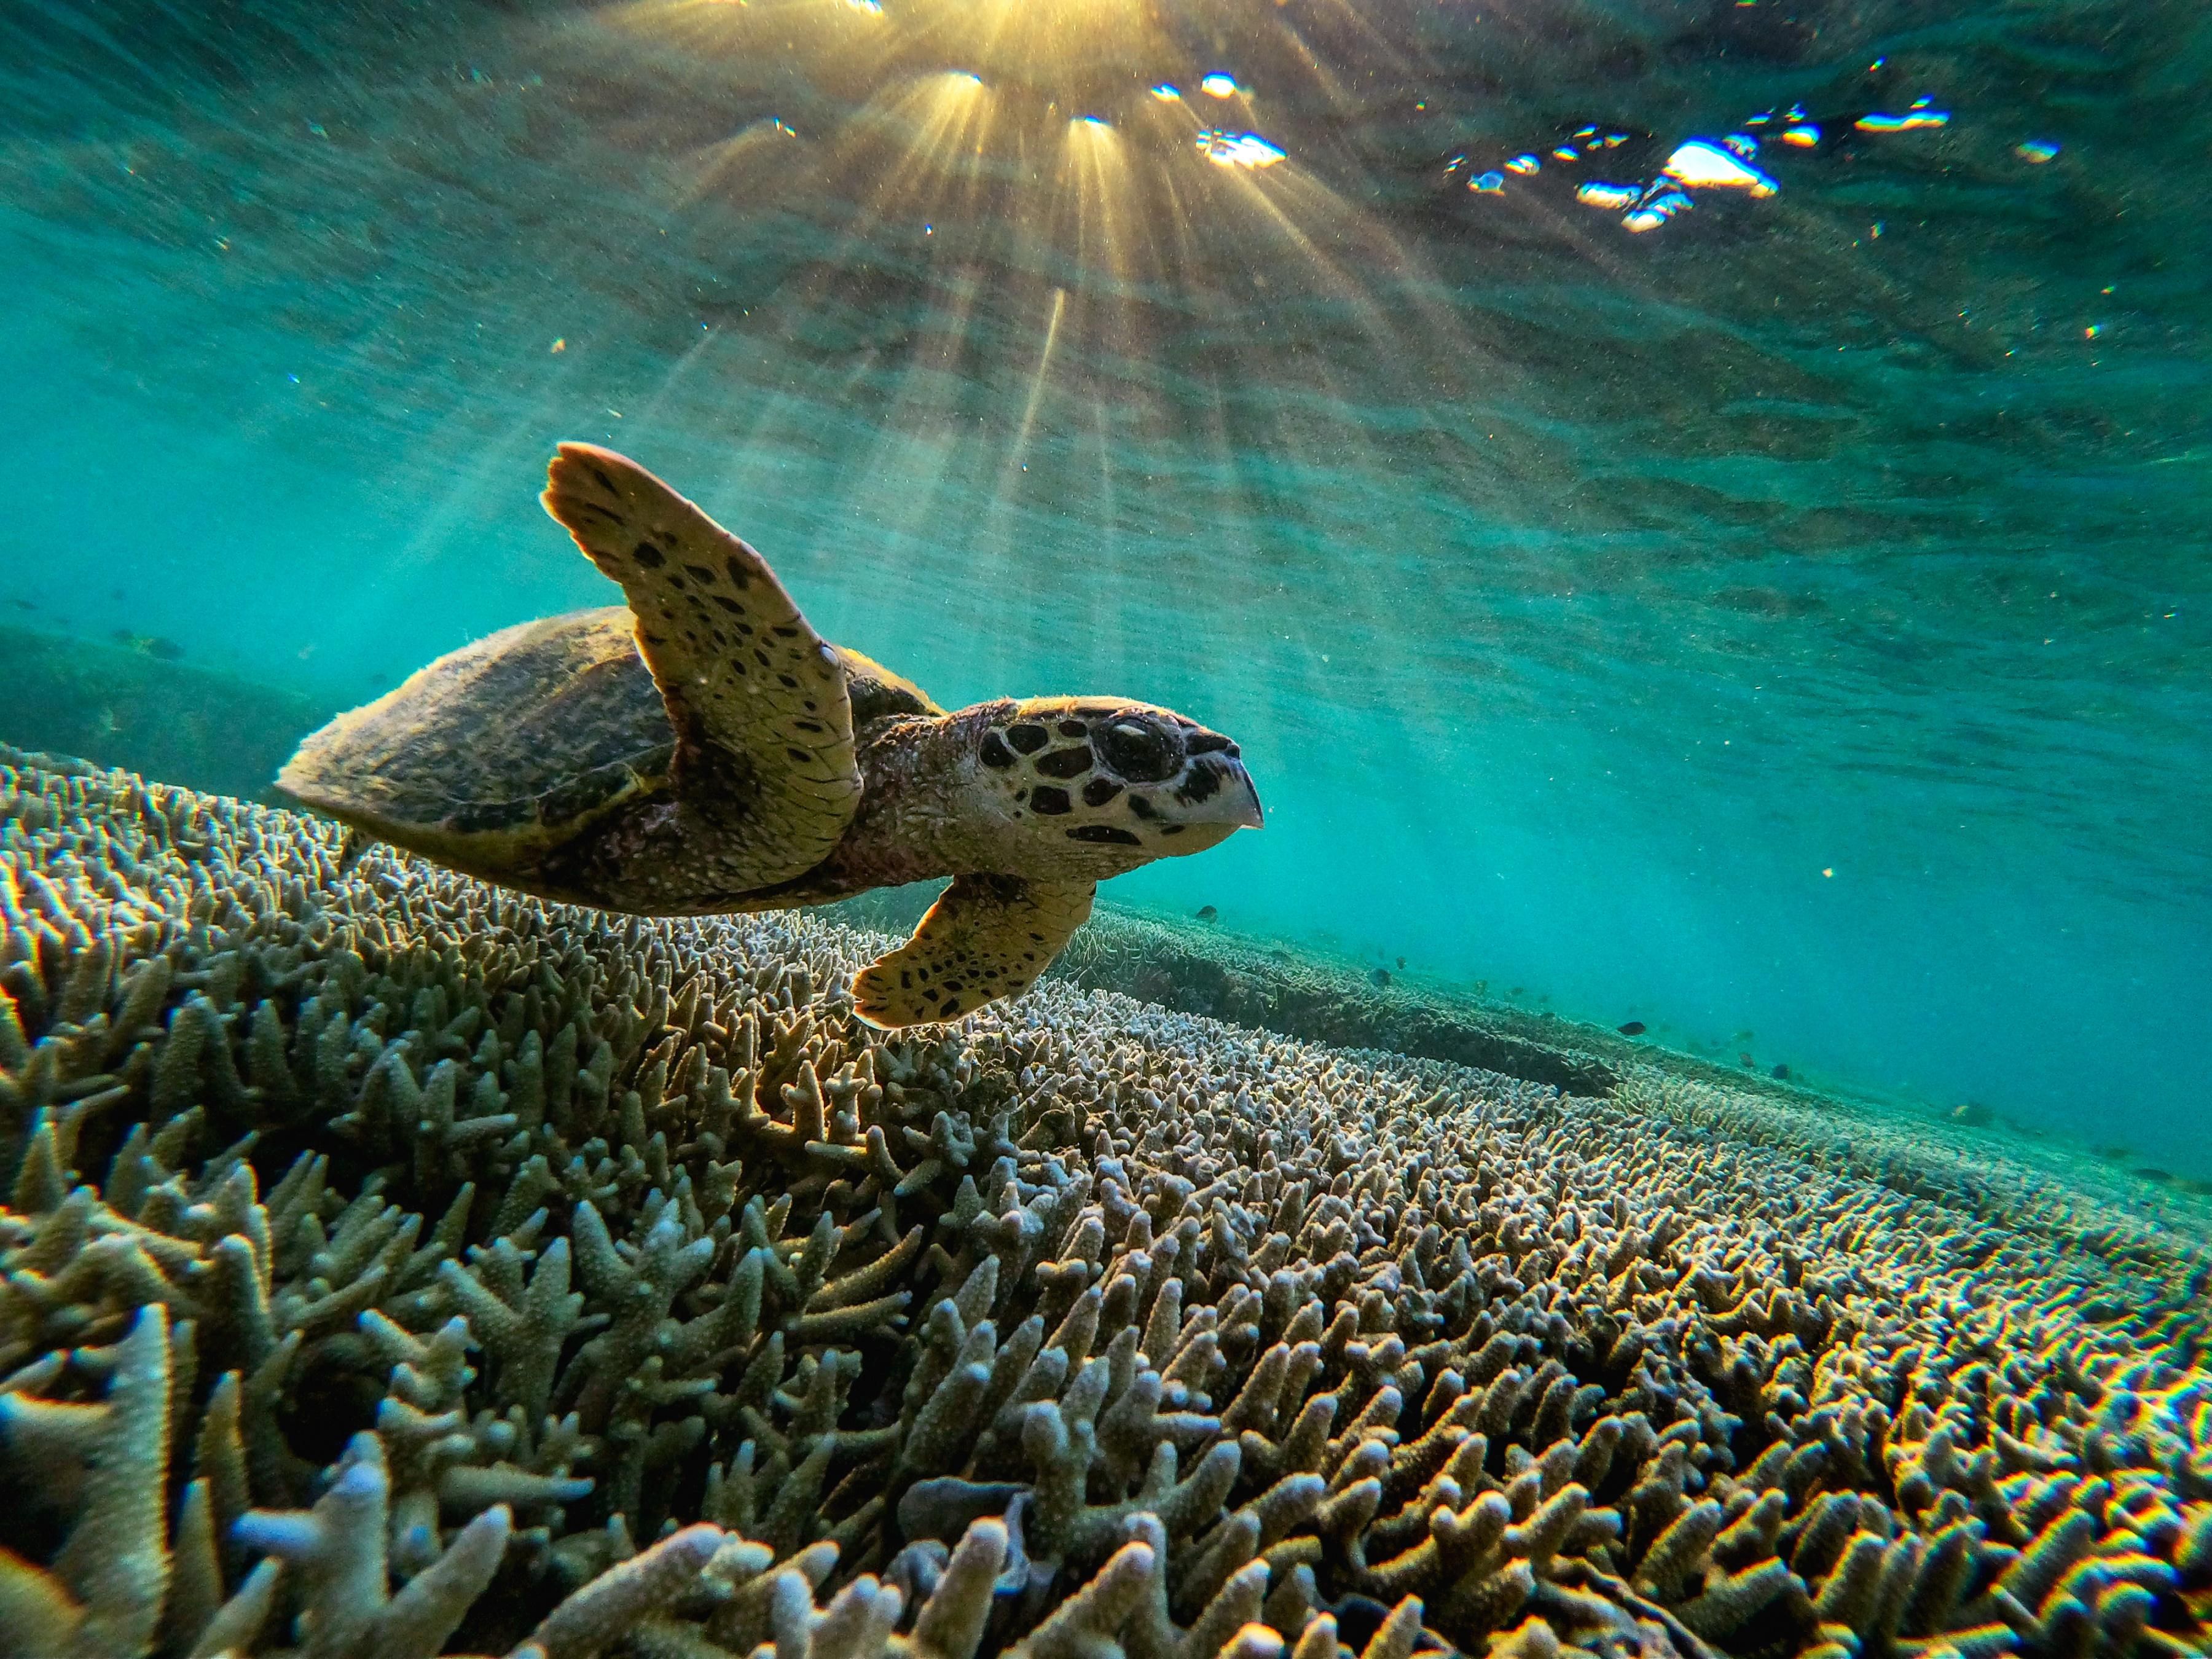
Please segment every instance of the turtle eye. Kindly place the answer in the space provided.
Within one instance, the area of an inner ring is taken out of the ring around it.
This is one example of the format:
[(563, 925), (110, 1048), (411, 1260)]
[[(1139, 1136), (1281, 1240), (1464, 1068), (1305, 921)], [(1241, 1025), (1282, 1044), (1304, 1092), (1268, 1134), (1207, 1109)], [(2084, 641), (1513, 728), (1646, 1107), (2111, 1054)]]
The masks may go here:
[(1172, 735), (1151, 720), (1131, 717), (1115, 720), (1100, 729), (1094, 740), (1100, 755), (1109, 768), (1126, 780), (1141, 782), (1162, 781), (1172, 775), (1181, 760), (1180, 745)]

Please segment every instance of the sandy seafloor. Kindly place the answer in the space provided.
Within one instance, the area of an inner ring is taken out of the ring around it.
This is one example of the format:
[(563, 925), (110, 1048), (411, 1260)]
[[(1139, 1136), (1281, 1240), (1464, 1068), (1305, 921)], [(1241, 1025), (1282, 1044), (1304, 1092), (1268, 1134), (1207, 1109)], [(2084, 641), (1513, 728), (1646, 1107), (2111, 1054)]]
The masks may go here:
[[(2212, 1269), (2198, 1198), (2052, 1147), (1728, 1073), (1538, 1019), (1452, 1024), (1417, 994), (1110, 917), (1033, 994), (945, 1029), (889, 1039), (854, 1023), (842, 981), (886, 937), (811, 915), (653, 924), (519, 900), (293, 815), (8, 751), (0, 755), (0, 1653), (640, 1656), (1063, 1655), (1403, 1659), (1419, 1648), (1506, 1654), (2034, 1656), (2204, 1652), (2212, 1592)], [(1141, 974), (1160, 995), (1243, 998), (1360, 1037), (1486, 1044), (1498, 1070), (1267, 1032), (1085, 986)]]

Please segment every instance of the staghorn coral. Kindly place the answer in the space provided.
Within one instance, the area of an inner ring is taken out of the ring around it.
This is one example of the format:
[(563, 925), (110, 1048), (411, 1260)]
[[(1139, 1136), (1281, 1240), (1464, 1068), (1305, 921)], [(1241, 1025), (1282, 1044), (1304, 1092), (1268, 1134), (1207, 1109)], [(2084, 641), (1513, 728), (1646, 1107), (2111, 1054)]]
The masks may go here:
[(1520, 1656), (2057, 1656), (2204, 1651), (2212, 1604), (2212, 1380), (2201, 1364), (2210, 1268), (2197, 1248), (2024, 1172), (1832, 1146), (1763, 1098), (1632, 1073), (1605, 1100), (1432, 1061), (1333, 1051), (1054, 984), (927, 1042), (882, 1041), (836, 989), (875, 942), (803, 916), (650, 924), (538, 905), (344, 838), (314, 821), (8, 754), (0, 787), (0, 1653), (413, 1658), (444, 1650), (670, 1659), (1027, 1653), (1042, 1659), (1406, 1659), (1425, 1646)]

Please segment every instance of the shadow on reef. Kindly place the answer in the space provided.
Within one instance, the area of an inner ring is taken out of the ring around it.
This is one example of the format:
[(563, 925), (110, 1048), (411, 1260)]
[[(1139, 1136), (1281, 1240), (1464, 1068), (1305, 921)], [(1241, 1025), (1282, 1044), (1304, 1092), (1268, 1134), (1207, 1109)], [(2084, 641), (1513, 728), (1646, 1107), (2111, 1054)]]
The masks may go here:
[(1253, 1033), (1054, 980), (923, 1041), (869, 1031), (842, 988), (876, 942), (807, 915), (649, 923), (520, 899), (379, 847), (352, 861), (317, 821), (0, 749), (0, 1654), (428, 1659), (442, 1651), (634, 1659), (1407, 1659), (1423, 1648), (1518, 1659), (2163, 1659), (2205, 1650), (2212, 1600), (2212, 1259), (2202, 1245), (2004, 1158), (1854, 1124), (1846, 1142), (1761, 1095), (1638, 1070), (1600, 1099), (1454, 1066)]

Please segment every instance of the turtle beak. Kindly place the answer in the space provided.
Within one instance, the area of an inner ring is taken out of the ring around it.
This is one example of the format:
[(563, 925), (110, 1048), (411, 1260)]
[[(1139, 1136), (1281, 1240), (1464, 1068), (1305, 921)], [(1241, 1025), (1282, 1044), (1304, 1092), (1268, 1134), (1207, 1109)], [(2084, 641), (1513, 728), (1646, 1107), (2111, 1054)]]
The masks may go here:
[(1183, 823), (1223, 826), (1226, 830), (1263, 827), (1264, 812), (1251, 777), (1232, 745), (1223, 750), (1194, 756), (1188, 763), (1184, 785), (1177, 793), (1179, 799), (1188, 803), (1178, 807), (1176, 815)]
[(1230, 785), (1223, 793), (1230, 798), (1237, 812), (1231, 821), (1238, 828), (1261, 829), (1264, 823), (1264, 811), (1253, 781), (1240, 760), (1231, 763), (1234, 775)]

